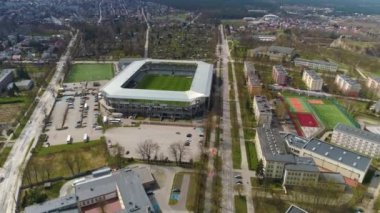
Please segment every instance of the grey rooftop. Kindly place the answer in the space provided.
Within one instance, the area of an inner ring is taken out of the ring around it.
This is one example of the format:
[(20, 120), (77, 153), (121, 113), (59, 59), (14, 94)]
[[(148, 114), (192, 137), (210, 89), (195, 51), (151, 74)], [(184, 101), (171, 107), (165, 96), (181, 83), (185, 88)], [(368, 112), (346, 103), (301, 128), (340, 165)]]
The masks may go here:
[(365, 139), (365, 140), (380, 144), (380, 135), (353, 127), (339, 123), (335, 126), (334, 130), (342, 133), (360, 138)]

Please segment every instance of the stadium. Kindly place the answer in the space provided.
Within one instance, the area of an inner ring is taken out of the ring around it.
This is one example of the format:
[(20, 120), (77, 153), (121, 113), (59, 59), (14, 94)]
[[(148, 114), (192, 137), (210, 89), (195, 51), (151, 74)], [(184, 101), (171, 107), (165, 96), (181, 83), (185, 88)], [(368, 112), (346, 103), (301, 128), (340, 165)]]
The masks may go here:
[(111, 112), (120, 112), (127, 116), (139, 116), (176, 119), (185, 119), (196, 117), (203, 116), (209, 106), (213, 75), (213, 66), (204, 62), (198, 61), (160, 60), (152, 59), (144, 59), (146, 60), (134, 61), (126, 67), (115, 77), (103, 87), (101, 91), (104, 98), (106, 108)]

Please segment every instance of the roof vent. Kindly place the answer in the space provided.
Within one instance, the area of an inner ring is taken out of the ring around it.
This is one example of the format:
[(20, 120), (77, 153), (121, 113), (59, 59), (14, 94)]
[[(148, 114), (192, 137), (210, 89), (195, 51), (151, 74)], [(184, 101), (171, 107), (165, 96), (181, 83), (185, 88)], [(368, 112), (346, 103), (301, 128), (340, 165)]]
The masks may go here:
[(360, 159), (362, 158), (359, 156), (357, 156), (358, 161)]
[(319, 145), (322, 143), (320, 142), (316, 143)]
[(342, 161), (342, 157), (338, 157), (340, 158), (337, 160)]
[(330, 146), (330, 150), (333, 150), (334, 147)]
[(354, 162), (353, 165), (355, 168), (357, 164), (357, 162)]
[(343, 154), (346, 154), (346, 151), (343, 151)]
[(328, 156), (329, 152), (327, 152), (326, 151), (325, 156)]
[(312, 151), (315, 151), (316, 147), (314, 147), (313, 146)]

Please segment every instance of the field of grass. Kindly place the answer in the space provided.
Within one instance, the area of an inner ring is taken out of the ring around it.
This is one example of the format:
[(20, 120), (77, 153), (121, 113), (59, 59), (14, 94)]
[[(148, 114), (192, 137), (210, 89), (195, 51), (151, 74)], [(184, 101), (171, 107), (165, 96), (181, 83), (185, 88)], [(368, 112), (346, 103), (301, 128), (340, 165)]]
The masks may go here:
[(324, 103), (326, 104), (318, 105), (312, 105), (312, 106), (318, 115), (318, 116), (322, 121), (324, 123), (325, 127), (329, 129), (333, 129), (337, 123), (341, 123), (350, 126), (355, 126), (335, 105), (331, 103)]
[[(196, 206), (195, 200), (196, 202), (197, 187), (192, 187), (195, 186), (198, 184), (198, 177), (195, 173), (183, 172), (178, 172), (180, 173), (176, 173), (173, 180), (172, 190), (176, 188), (179, 189), (181, 189), (183, 179), (184, 175), (190, 175), (190, 179), (189, 188), (187, 192), (186, 209), (190, 211), (194, 211), (196, 207), (195, 204)], [(179, 201), (169, 198), (169, 205), (174, 205)]]
[(246, 197), (244, 196), (240, 196), (236, 195), (234, 196), (235, 208), (235, 212), (242, 213), (247, 213)]
[(175, 76), (162, 75), (148, 74), (143, 77), (143, 79), (137, 84), (136, 88), (139, 89), (161, 90), (178, 91), (186, 91), (190, 89), (192, 82), (193, 77), (181, 76)]
[(78, 173), (99, 168), (108, 165), (108, 160), (109, 156), (107, 150), (106, 144), (104, 140), (97, 140), (95, 141), (91, 141), (87, 143), (78, 143), (53, 146), (46, 148), (41, 148), (33, 151), (32, 157), (25, 170), (23, 178), (23, 184), (29, 184), (39, 182), (50, 178), (61, 177), (69, 177)]
[(246, 153), (248, 161), (249, 169), (251, 170), (255, 170), (257, 166), (258, 162), (255, 145), (252, 141), (255, 136), (255, 132), (254, 128), (256, 127), (255, 118), (253, 112), (253, 108), (252, 99), (245, 84), (245, 78), (243, 70), (243, 63), (235, 63), (235, 69), (236, 79), (238, 87), (238, 95), (240, 106), (241, 116), (243, 128), (245, 143), (246, 149)]
[[(184, 175), (184, 173), (180, 172), (178, 173), (176, 173), (173, 180), (173, 183), (171, 191), (174, 189), (181, 189), (183, 177)], [(169, 205), (173, 205), (177, 204), (178, 201), (174, 199), (171, 199), (171, 196), (169, 199)]]
[(5, 147), (0, 154), (0, 167), (2, 167), (7, 159), (7, 158), (9, 155), (12, 149), (12, 147)]
[(74, 64), (68, 74), (65, 80), (65, 82), (76, 82), (91, 81), (104, 80), (108, 80), (112, 78), (113, 76), (113, 65), (111, 64)]

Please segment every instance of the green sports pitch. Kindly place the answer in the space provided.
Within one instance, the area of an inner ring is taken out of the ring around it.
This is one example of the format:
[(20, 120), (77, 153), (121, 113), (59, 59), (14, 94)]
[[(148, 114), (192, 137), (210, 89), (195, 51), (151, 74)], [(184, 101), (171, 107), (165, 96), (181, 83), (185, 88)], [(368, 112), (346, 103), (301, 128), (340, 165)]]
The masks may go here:
[(95, 63), (93, 64), (74, 64), (70, 70), (65, 80), (65, 82), (78, 82), (91, 81), (104, 80), (108, 80), (112, 78), (113, 76), (113, 64), (107, 63), (103, 64), (99, 64)]
[(148, 74), (147, 74), (138, 82), (135, 88), (138, 89), (158, 90), (177, 91), (186, 91), (190, 89), (192, 82), (193, 78), (188, 76), (165, 75)]

